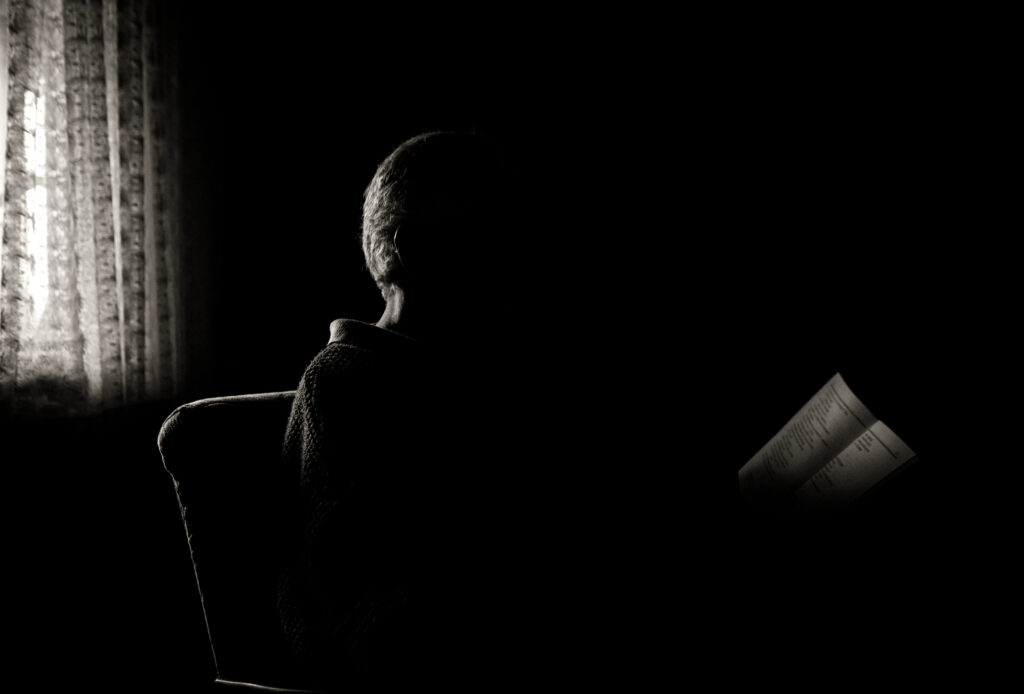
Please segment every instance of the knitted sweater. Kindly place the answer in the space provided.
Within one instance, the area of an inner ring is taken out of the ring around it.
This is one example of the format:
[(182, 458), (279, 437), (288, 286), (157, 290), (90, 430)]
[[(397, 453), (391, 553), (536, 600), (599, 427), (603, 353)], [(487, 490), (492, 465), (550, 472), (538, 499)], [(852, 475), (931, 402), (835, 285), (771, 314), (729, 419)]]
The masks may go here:
[(284, 455), (300, 493), (295, 502), (294, 553), (279, 585), (279, 606), (283, 628), (300, 660), (322, 685), (341, 687), (363, 677), (394, 679), (428, 661), (441, 668), (438, 656), (461, 631), (459, 614), (472, 602), (473, 569), (465, 564), (467, 545), (479, 545), (471, 535), (488, 524), (478, 509), (471, 509), (477, 497), (454, 492), (476, 481), (467, 481), (467, 461), (479, 460), (484, 431), (472, 421), (481, 402), (469, 402), (465, 394), (469, 378), (410, 338), (360, 321), (342, 320), (333, 323), (331, 341), (308, 366), (298, 387), (284, 443)]

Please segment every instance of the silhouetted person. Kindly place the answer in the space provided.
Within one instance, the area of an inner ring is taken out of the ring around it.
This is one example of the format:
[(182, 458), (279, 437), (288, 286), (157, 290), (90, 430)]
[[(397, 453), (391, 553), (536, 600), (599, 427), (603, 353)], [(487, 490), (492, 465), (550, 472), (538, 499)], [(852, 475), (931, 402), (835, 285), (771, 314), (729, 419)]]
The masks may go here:
[(332, 322), (330, 342), (307, 367), (298, 388), (284, 446), (286, 463), (299, 484), (295, 533), (296, 551), (280, 583), (279, 602), (283, 627), (303, 665), (322, 686), (341, 688), (353, 682), (446, 681), (492, 671), (503, 648), (496, 643), (508, 619), (496, 580), (513, 581), (514, 571), (495, 563), (508, 560), (505, 524), (513, 522), (504, 510), (513, 488), (503, 481), (515, 447), (505, 433), (516, 373), (506, 343), (510, 198), (506, 169), (500, 150), (483, 136), (455, 133), (430, 133), (407, 140), (383, 161), (364, 194), (362, 242), (367, 267), (387, 304), (377, 324), (342, 319)]

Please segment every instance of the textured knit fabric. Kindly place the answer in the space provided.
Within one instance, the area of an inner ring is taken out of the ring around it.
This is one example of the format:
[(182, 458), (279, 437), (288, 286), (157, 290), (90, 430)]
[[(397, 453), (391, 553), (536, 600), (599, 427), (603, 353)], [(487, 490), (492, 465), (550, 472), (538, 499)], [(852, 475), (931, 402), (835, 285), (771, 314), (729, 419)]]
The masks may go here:
[(283, 626), (299, 658), (326, 685), (344, 686), (352, 677), (401, 679), (427, 664), (442, 670), (452, 650), (465, 651), (452, 640), (483, 637), (464, 625), (465, 614), (480, 609), (481, 573), (485, 571), (480, 548), (494, 541), (483, 537), (491, 526), (482, 504), (492, 503), (484, 470), (493, 469), (496, 454), (489, 447), (487, 382), (460, 360), (440, 358), (408, 337), (356, 320), (335, 321), (330, 344), (310, 363), (298, 387), (284, 445), (284, 455), (298, 483), (294, 534), (297, 552), (280, 582), (279, 603)]

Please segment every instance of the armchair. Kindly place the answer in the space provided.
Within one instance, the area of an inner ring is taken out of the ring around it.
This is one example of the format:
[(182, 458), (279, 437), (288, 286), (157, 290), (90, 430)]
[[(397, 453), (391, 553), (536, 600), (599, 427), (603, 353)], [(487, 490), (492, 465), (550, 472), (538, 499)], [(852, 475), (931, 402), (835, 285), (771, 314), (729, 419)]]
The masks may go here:
[(284, 508), (286, 477), (279, 455), (295, 391), (202, 399), (178, 407), (164, 421), (157, 440), (165, 468), (172, 478), (187, 536), (216, 671), (215, 691), (311, 692), (294, 660), (277, 617), (276, 590), (282, 535), (281, 514)]

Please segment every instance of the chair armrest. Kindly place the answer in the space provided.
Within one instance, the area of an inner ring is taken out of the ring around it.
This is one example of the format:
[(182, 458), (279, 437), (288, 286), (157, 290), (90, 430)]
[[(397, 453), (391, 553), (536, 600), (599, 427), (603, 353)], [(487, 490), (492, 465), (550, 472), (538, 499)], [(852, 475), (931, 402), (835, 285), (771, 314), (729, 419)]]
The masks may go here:
[[(158, 444), (166, 469), (175, 479), (189, 474), (188, 466), (194, 467), (209, 461), (211, 452), (221, 453), (234, 447), (237, 454), (254, 452), (258, 455), (267, 453), (266, 443), (273, 443), (274, 454), (279, 453), (295, 394), (295, 390), (278, 392), (206, 398), (178, 406), (164, 421), (158, 436)], [(220, 464), (228, 464), (239, 459), (240, 455), (233, 455), (220, 460)], [(187, 428), (187, 433), (179, 434), (181, 428)]]
[[(295, 677), (297, 671), (278, 619), (276, 596), (285, 515), (288, 510), (289, 472), (282, 467), (281, 450), (295, 391), (201, 399), (178, 407), (165, 420), (157, 439), (164, 465), (173, 480), (205, 616), (218, 677), (230, 682), (258, 682), (270, 685), (286, 685), (301, 681)], [(298, 470), (293, 479), (297, 490)]]
[(218, 679), (214, 682), (213, 692), (263, 692), (269, 694), (326, 694), (323, 690), (298, 689), (274, 687), (242, 682), (237, 682), (228, 680)]

